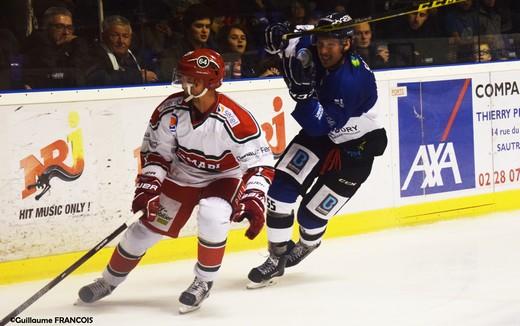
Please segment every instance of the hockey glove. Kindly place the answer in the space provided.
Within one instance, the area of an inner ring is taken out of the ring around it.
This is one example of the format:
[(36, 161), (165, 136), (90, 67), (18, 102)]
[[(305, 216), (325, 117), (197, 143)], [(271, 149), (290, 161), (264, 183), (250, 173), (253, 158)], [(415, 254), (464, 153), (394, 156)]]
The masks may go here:
[(291, 55), (288, 57), (284, 56), (282, 61), (284, 74), (284, 80), (288, 87), (290, 96), (296, 101), (301, 101), (312, 97), (315, 93), (315, 66), (312, 57), (312, 51), (306, 48), (301, 48), (295, 55)]
[(288, 23), (277, 23), (272, 25), (267, 26), (264, 32), (265, 42), (265, 50), (270, 54), (276, 54), (283, 50), (287, 47), (288, 42), (283, 40), (283, 35), (289, 33), (289, 27)]
[(134, 198), (132, 204), (132, 210), (134, 213), (140, 210), (145, 210), (144, 218), (149, 221), (154, 221), (156, 217), (159, 210), (160, 206), (159, 196), (161, 191), (161, 182), (157, 178), (150, 176), (143, 175), (139, 175), (137, 180), (135, 193)]
[(236, 222), (240, 222), (244, 220), (244, 218), (248, 219), (250, 224), (245, 234), (251, 240), (255, 238), (261, 231), (265, 222), (265, 202), (266, 200), (265, 195), (262, 191), (255, 189), (249, 189), (244, 193), (238, 202), (238, 205), (232, 217), (232, 221)]

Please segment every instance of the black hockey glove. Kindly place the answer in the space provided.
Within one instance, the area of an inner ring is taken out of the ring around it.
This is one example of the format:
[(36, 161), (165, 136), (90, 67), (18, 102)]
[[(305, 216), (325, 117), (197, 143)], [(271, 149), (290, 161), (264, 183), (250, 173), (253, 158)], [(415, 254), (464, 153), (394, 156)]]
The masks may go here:
[(305, 100), (315, 95), (315, 66), (312, 58), (312, 54), (310, 50), (306, 48), (301, 48), (294, 56), (284, 57), (283, 60), (284, 79), (289, 89), (290, 96), (296, 101)]
[(265, 42), (265, 51), (271, 54), (276, 54), (283, 50), (288, 46), (288, 42), (283, 40), (282, 36), (290, 32), (288, 23), (277, 23), (272, 25), (267, 26), (264, 32)]

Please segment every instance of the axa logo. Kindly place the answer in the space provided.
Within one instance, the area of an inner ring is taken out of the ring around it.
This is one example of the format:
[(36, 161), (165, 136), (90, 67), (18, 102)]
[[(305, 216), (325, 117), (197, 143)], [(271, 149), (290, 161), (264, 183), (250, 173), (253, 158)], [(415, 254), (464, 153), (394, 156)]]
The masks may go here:
[(448, 143), (441, 143), (437, 145), (433, 144), (423, 145), (420, 146), (410, 169), (401, 190), (407, 190), (413, 177), (418, 174), (423, 181), (420, 187), (422, 189), (429, 187), (436, 187), (444, 185), (443, 177), (442, 173), (444, 169), (450, 172), (455, 184), (460, 184), (462, 182), (455, 150), (452, 142)]
[(473, 117), (472, 98), (471, 94), (472, 84), (471, 79), (456, 79), (433, 81), (403, 83), (396, 86), (406, 88), (405, 96), (398, 97), (400, 189), (401, 197), (417, 196), (475, 188), (475, 173)]
[[(51, 187), (51, 180), (55, 178), (68, 182), (76, 180), (82, 175), (84, 168), (84, 155), (82, 131), (79, 127), (79, 114), (76, 112), (70, 112), (68, 118), (69, 126), (75, 130), (68, 134), (66, 140), (59, 139), (47, 145), (40, 149), (39, 158), (34, 155), (29, 155), (20, 161), (20, 168), (24, 170), (25, 180), (25, 187), (21, 193), (22, 199), (24, 199), (40, 190), (40, 192), (34, 197), (38, 201)], [(72, 159), (72, 164), (67, 164), (66, 161)]]

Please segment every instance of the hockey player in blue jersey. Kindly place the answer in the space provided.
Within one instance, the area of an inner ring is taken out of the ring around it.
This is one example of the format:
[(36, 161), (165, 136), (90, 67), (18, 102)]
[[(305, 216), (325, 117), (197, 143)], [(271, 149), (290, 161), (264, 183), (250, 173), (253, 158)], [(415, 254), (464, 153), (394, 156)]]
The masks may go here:
[[(266, 48), (269, 52), (281, 54), (284, 71), (284, 79), (296, 104), (292, 115), (302, 128), (298, 135), (293, 139), (277, 162), (274, 180), (268, 192), (267, 207), (267, 228), (269, 256), (264, 263), (250, 271), (248, 277), (251, 282), (248, 288), (257, 288), (271, 284), (273, 278), (283, 275), (286, 267), (294, 266), (319, 246), (330, 218), (336, 214), (356, 192), (369, 176), (375, 156), (382, 156), (387, 144), (386, 130), (377, 122), (377, 90), (374, 75), (359, 55), (352, 52), (352, 27), (325, 33), (317, 33), (291, 40), (285, 45), (280, 36), (289, 32), (285, 24), (275, 24), (266, 29)], [(334, 13), (319, 20), (317, 26), (321, 26), (352, 21), (349, 15)], [(291, 239), (295, 213), (299, 226), (299, 241), (295, 244)], [(300, 206), (296, 207), (298, 196), (302, 196)]]

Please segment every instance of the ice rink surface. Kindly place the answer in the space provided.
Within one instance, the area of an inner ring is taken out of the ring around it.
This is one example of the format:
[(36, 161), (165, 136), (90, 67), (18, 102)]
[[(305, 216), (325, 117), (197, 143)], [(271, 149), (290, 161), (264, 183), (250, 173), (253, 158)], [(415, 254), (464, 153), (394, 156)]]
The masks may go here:
[[(138, 266), (126, 281), (107, 298), (88, 306), (74, 306), (78, 289), (98, 276), (93, 274), (68, 277), (22, 313), (21, 318), (93, 317), (92, 325), (134, 325), (138, 326), (173, 325), (321, 325), (375, 325), (379, 326), (428, 325), (464, 326), (485, 325), (520, 325), (520, 211), (488, 215), (475, 219), (463, 219), (413, 227), (396, 229), (356, 236), (324, 240), (322, 246), (299, 265), (288, 270), (273, 287), (246, 291), (248, 271), (265, 260), (266, 250), (256, 250), (226, 255), (219, 277), (215, 283), (210, 296), (203, 304), (200, 310), (184, 315), (178, 315), (178, 295), (192, 282), (194, 259), (165, 264)], [(48, 280), (0, 287), (0, 314), (2, 318), (46, 284)]]

